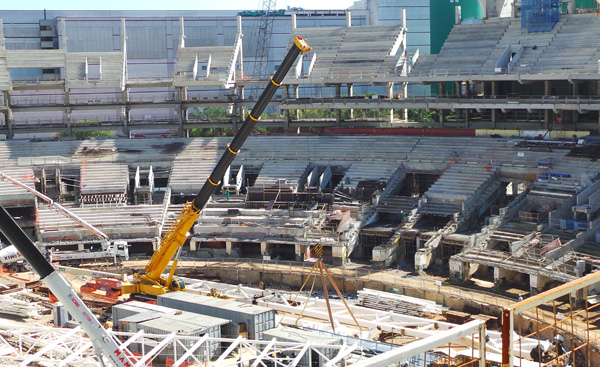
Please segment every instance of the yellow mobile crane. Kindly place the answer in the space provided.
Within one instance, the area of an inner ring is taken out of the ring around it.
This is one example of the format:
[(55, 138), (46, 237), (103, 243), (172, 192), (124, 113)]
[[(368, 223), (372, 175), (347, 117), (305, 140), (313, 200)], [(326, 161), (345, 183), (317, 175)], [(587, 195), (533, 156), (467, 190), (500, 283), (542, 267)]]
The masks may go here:
[(186, 240), (189, 231), (216, 188), (244, 142), (251, 132), (282, 81), (301, 52), (307, 52), (312, 49), (302, 38), (298, 36), (275, 74), (272, 78), (232, 141), (198, 194), (193, 201), (187, 202), (177, 219), (162, 238), (159, 247), (154, 253), (145, 268), (145, 272), (134, 273), (132, 282), (125, 282), (121, 288), (123, 294), (130, 294), (153, 297), (173, 291), (184, 290), (185, 286), (182, 280), (174, 277), (177, 259), (173, 263), (169, 274), (166, 280), (162, 275), (174, 255), (179, 251)]

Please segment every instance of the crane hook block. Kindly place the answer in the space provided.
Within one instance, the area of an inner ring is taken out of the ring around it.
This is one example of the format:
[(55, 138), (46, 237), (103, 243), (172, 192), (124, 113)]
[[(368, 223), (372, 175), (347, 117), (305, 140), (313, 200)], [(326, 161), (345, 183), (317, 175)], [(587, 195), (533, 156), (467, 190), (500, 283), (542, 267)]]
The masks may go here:
[(305, 42), (301, 36), (296, 36), (294, 43), (302, 52), (309, 52), (312, 48)]

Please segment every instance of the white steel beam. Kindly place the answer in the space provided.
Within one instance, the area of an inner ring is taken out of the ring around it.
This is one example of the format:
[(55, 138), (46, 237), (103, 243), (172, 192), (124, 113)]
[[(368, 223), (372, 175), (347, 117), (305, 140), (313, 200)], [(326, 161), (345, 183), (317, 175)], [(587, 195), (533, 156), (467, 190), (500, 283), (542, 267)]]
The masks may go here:
[(146, 366), (146, 362), (151, 358), (157, 354), (168, 344), (176, 337), (176, 333), (174, 332), (164, 337), (166, 338), (159, 343), (149, 352), (145, 355), (136, 363), (136, 367), (139, 367)]
[(227, 357), (229, 355), (236, 349), (241, 342), (242, 342), (243, 338), (242, 336), (238, 336), (238, 338), (232, 343), (229, 346), (219, 357), (215, 362), (210, 365), (219, 366), (222, 364), (222, 363)]
[(173, 367), (177, 367), (181, 365), (186, 359), (193, 355), (194, 352), (203, 344), (207, 341), (209, 337), (208, 333), (207, 333), (200, 339), (189, 349), (173, 364)]
[(359, 361), (352, 366), (356, 367), (382, 367), (397, 363), (408, 359), (412, 357), (431, 350), (437, 347), (445, 345), (457, 339), (477, 333), (479, 333), (484, 324), (482, 320), (474, 320), (467, 323), (448, 330), (441, 331), (434, 335), (424, 339), (405, 345), (393, 350), (381, 354), (368, 359)]
[(268, 355), (270, 349), (271, 350), (276, 341), (276, 338), (273, 338), (258, 356), (255, 361), (252, 365), (252, 367), (256, 367), (260, 364), (262, 359)]
[(67, 334), (63, 336), (63, 339), (57, 339), (50, 343), (49, 343), (44, 347), (39, 350), (34, 354), (20, 363), (20, 366), (27, 367), (25, 366), (30, 366), (33, 361), (55, 347), (63, 341), (76, 334), (81, 330), (81, 327), (76, 327), (68, 332)]
[(339, 361), (346, 357), (351, 353), (358, 348), (358, 344), (354, 344), (350, 346), (346, 346), (342, 349), (340, 349), (337, 355), (326, 363), (324, 367), (331, 367), (336, 366)]
[(307, 340), (307, 341), (301, 350), (296, 356), (295, 358), (289, 366), (292, 367), (296, 367), (299, 362), (300, 362), (301, 358), (305, 355), (306, 351), (310, 348), (310, 340)]

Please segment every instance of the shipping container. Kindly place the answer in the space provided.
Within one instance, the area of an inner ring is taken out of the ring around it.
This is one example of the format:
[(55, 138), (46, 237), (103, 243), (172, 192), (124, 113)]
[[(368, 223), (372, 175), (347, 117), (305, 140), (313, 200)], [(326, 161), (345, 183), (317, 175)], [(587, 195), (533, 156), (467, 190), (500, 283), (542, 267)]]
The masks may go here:
[[(231, 322), (228, 320), (204, 315), (200, 316), (196, 313), (181, 311), (177, 311), (173, 314), (161, 314), (152, 310), (151, 312), (142, 313), (121, 319), (121, 326), (124, 331), (135, 333), (143, 330), (145, 334), (150, 334), (167, 335), (173, 333), (183, 336), (199, 337), (207, 334), (212, 338), (221, 338), (221, 327)], [(188, 340), (182, 344), (178, 343), (168, 345), (157, 358), (158, 361), (166, 361), (166, 358), (172, 358), (183, 355), (187, 349), (193, 346), (197, 340)], [(221, 345), (219, 341), (209, 340), (202, 345), (202, 347), (195, 351), (194, 355), (198, 358), (205, 360), (209, 359), (221, 352)], [(139, 342), (135, 342), (131, 344), (131, 350), (140, 353), (144, 350), (147, 351), (154, 347), (162, 339), (152, 338), (152, 336), (145, 335)]]
[(165, 314), (174, 314), (176, 310), (165, 307), (160, 306), (137, 301), (133, 301), (125, 303), (112, 306), (113, 329), (118, 331), (120, 326), (120, 320), (124, 318), (145, 312), (155, 312)]
[(245, 324), (245, 329), (248, 333), (249, 339), (262, 339), (262, 335), (263, 331), (271, 329), (275, 327), (275, 310), (266, 307), (238, 302), (234, 300), (223, 299), (183, 292), (173, 292), (163, 295), (159, 295), (157, 299), (158, 305), (196, 313), (230, 320), (229, 324), (224, 331), (224, 337), (238, 337), (240, 330), (239, 324)]

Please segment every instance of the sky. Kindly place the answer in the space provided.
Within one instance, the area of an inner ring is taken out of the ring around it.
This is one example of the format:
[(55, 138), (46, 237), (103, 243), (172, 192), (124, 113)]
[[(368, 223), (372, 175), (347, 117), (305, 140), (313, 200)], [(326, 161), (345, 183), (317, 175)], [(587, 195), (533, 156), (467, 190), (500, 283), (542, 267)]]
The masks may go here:
[[(45, 9), (50, 10), (253, 10), (258, 9), (261, 5), (262, 1), (258, 0), (223, 0), (219, 1), (209, 0), (125, 0), (103, 0), (99, 1), (73, 0), (21, 0), (19, 1), (3, 1), (0, 5), (0, 10), (41, 10)], [(349, 7), (355, 2), (352, 0), (276, 0), (276, 9), (285, 9), (288, 7), (301, 7), (305, 9), (344, 9)]]

